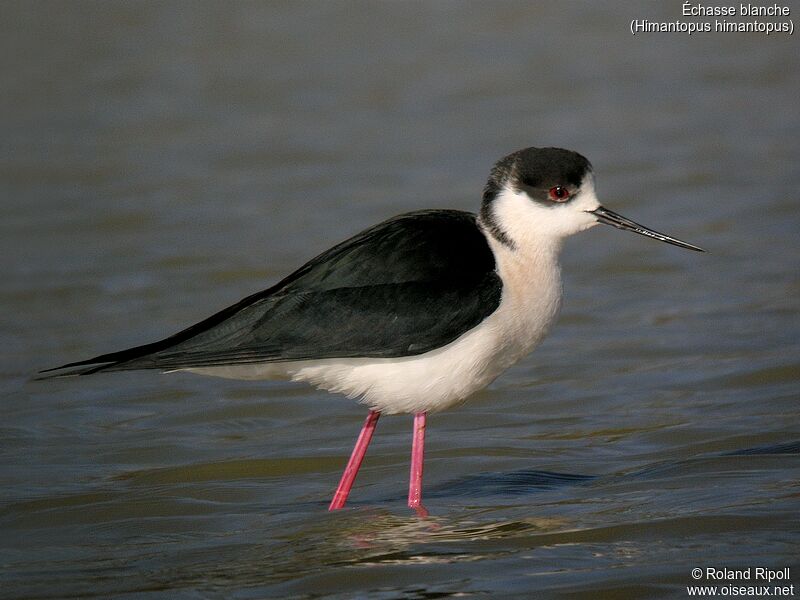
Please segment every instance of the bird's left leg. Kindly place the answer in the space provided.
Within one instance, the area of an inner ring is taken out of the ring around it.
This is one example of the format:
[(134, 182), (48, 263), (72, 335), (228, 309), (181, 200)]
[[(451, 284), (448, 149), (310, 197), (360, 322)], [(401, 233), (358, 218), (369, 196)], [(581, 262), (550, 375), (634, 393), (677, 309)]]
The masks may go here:
[(345, 504), (374, 432), (375, 427), (380, 416), (380, 411), (370, 410), (361, 431), (332, 500), (329, 506), (329, 511), (337, 510), (343, 508)]

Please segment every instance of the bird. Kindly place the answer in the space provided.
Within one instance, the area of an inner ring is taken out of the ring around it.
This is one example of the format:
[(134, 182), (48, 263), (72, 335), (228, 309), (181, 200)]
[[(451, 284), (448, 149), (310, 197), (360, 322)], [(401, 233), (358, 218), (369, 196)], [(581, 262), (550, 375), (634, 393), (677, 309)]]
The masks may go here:
[(491, 169), (478, 213), (447, 209), (426, 209), (402, 214), (381, 222), (326, 250), (271, 287), (256, 293), (165, 339), (40, 371), (44, 378), (143, 369), (179, 371), (244, 380), (289, 379), (361, 401), (369, 411), (329, 506), (330, 511), (344, 508), (381, 414), (413, 414), (413, 427), (408, 506), (421, 515), (428, 515), (421, 498), (427, 415), (459, 405), (533, 350), (541, 342), (555, 322), (562, 303), (560, 252), (566, 238), (601, 223), (700, 253), (702, 248), (652, 230), (602, 206), (596, 195), (592, 163), (575, 151), (551, 147), (527, 147), (501, 158)]

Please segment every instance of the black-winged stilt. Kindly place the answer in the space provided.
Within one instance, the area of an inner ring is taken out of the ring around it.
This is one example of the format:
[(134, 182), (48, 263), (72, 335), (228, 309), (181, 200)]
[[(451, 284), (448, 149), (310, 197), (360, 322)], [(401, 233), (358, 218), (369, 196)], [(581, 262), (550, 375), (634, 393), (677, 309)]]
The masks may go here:
[(495, 165), (486, 184), (480, 214), (449, 210), (424, 210), (400, 215), (374, 226), (324, 252), (275, 285), (253, 295), (164, 340), (67, 364), (51, 370), (72, 369), (57, 375), (86, 375), (100, 372), (139, 369), (191, 372), (238, 379), (288, 378), (358, 399), (371, 408), (329, 509), (343, 508), (381, 413), (413, 413), (414, 421), (408, 505), (420, 512), (426, 414), (458, 404), (486, 385), (538, 345), (552, 325), (560, 308), (562, 294), (559, 255), (564, 238), (602, 222), (694, 251), (700, 248), (641, 226), (601, 206), (595, 195), (593, 170), (588, 160), (573, 151), (555, 148), (527, 148), (506, 156)]

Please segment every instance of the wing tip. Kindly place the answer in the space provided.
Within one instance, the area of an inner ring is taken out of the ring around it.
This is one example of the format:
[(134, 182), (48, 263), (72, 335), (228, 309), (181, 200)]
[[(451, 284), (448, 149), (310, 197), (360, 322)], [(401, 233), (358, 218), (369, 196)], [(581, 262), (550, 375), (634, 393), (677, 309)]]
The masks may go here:
[(79, 376), (88, 375), (102, 371), (110, 367), (114, 366), (115, 362), (108, 362), (100, 363), (89, 361), (79, 361), (55, 367), (49, 368), (38, 371), (37, 375), (33, 378), (33, 381), (38, 381)]

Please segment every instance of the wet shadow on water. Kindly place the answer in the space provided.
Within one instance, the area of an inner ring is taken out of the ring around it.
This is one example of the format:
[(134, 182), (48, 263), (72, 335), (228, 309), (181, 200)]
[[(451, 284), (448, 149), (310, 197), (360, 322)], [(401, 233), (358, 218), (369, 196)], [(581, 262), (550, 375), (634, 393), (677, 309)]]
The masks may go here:
[(525, 495), (536, 492), (554, 489), (560, 487), (583, 484), (594, 480), (597, 476), (533, 470), (517, 470), (517, 471), (494, 473), (481, 473), (458, 479), (426, 490), (426, 496), (430, 498), (453, 497), (472, 497), (497, 495), (512, 496)]
[(427, 498), (483, 497), (490, 496), (523, 496), (564, 487), (585, 485), (602, 478), (638, 479), (645, 478), (661, 472), (688, 469), (699, 460), (736, 456), (784, 455), (800, 454), (800, 441), (787, 442), (739, 449), (731, 451), (700, 455), (678, 460), (669, 460), (648, 465), (643, 468), (621, 475), (611, 473), (603, 475), (591, 475), (533, 470), (519, 470), (495, 473), (480, 473), (449, 481), (430, 488), (426, 493)]
[(723, 453), (722, 456), (767, 455), (794, 454), (800, 454), (800, 441), (793, 441), (791, 442), (745, 448)]

